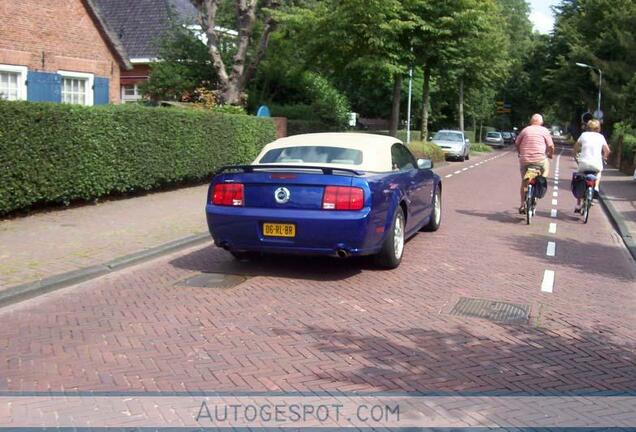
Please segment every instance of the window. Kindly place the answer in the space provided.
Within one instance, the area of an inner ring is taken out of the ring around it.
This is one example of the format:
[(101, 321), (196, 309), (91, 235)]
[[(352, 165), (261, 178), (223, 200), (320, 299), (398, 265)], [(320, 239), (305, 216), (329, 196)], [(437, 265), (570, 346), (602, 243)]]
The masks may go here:
[(11, 100), (26, 100), (27, 98), (26, 84), (27, 72), (27, 68), (22, 66), (16, 66), (0, 64), (0, 99)]
[(396, 143), (392, 146), (391, 150), (392, 160), (392, 166), (394, 170), (407, 170), (416, 169), (416, 163), (414, 158), (408, 149), (401, 144)]
[(75, 104), (92, 106), (94, 101), (93, 95), (94, 75), (85, 73), (64, 71), (58, 71), (58, 74), (62, 76), (62, 80), (61, 99), (63, 103)]
[(126, 103), (130, 103), (135, 102), (141, 99), (141, 93), (140, 95), (138, 84), (133, 84), (129, 85), (121, 86), (121, 96), (122, 102)]
[(270, 163), (287, 163), (291, 164), (300, 163), (328, 163), (346, 165), (361, 165), (363, 158), (362, 150), (338, 147), (316, 146), (299, 146), (297, 147), (290, 147), (273, 149), (269, 151), (263, 156), (259, 162), (263, 164)]

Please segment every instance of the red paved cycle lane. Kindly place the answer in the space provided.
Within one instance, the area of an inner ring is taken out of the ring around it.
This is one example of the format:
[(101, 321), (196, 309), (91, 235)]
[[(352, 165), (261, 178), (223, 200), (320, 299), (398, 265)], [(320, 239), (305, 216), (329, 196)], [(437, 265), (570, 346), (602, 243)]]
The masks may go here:
[[(570, 162), (562, 155), (556, 219), (550, 216), (552, 196), (541, 200), (537, 216), (529, 227), (517, 212), (518, 167), (514, 153), (500, 152), (477, 161), (449, 166), (439, 170), (444, 179), (444, 221), (437, 233), (421, 233), (408, 242), (402, 267), (394, 271), (379, 271), (367, 260), (338, 260), (279, 257), (267, 258), (257, 263), (238, 263), (213, 246), (192, 249), (86, 283), (0, 310), (0, 389), (11, 390), (368, 390), (475, 390), (623, 390), (636, 388), (636, 329), (633, 312), (636, 302), (633, 265), (599, 207), (594, 207), (588, 226), (571, 217), (572, 198), (568, 195)], [(523, 325), (506, 325), (448, 314), (462, 296), (530, 305), (530, 319)], [(226, 272), (251, 276), (245, 283), (233, 288), (192, 288), (178, 282), (201, 272)], [(540, 291), (545, 269), (556, 272), (552, 294)], [(555, 257), (545, 256), (548, 240), (556, 243)], [(557, 223), (556, 235), (548, 233), (549, 223)]]

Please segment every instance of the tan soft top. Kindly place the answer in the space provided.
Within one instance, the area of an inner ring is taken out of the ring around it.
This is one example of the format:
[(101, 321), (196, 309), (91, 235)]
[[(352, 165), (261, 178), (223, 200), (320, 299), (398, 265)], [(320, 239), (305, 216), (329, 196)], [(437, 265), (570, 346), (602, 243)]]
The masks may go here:
[[(392, 170), (391, 161), (391, 145), (402, 142), (396, 138), (388, 136), (362, 133), (316, 133), (291, 136), (279, 139), (265, 146), (255, 160), (253, 164), (259, 164), (259, 162), (267, 152), (273, 149), (292, 147), (311, 146), (336, 147), (359, 150), (363, 152), (362, 164), (309, 163), (293, 163), (300, 165), (325, 166), (329, 167), (354, 169), (362, 171), (387, 172)], [(279, 163), (284, 165), (287, 163)]]

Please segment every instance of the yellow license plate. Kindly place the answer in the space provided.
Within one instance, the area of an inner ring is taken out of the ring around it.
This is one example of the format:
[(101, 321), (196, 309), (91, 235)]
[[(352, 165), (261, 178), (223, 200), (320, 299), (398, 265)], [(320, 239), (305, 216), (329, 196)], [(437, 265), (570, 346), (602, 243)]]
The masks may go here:
[(263, 223), (263, 235), (273, 237), (295, 237), (295, 224), (270, 223)]

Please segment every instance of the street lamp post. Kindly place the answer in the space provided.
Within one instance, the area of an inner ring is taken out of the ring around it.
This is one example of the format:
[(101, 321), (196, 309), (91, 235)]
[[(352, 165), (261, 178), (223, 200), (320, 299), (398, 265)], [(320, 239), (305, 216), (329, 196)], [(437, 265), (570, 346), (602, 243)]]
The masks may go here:
[(587, 64), (576, 62), (576, 66), (590, 69), (595, 70), (599, 73), (598, 96), (597, 103), (597, 116), (601, 116), (601, 95), (602, 77), (602, 73), (601, 69)]

